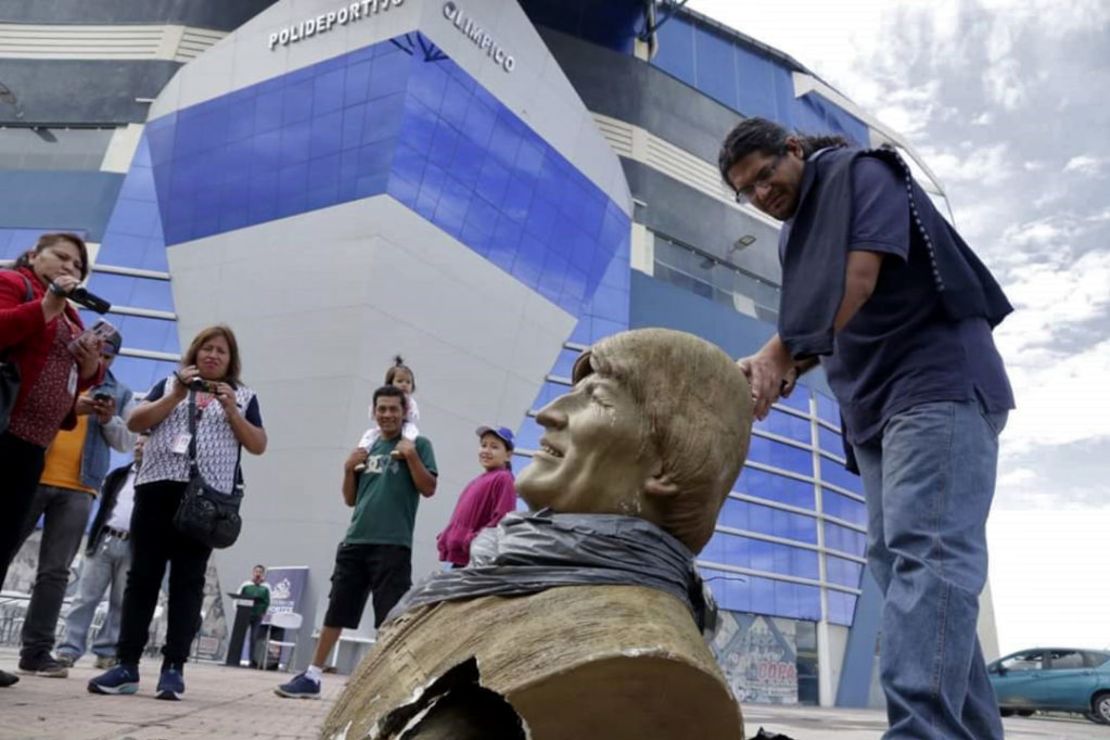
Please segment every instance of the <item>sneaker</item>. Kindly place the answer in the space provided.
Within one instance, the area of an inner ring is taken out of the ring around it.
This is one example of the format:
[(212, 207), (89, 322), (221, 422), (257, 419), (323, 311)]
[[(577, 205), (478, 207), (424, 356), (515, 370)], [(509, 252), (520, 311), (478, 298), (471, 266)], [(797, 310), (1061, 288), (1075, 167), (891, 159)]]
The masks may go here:
[(6, 671), (0, 670), (0, 688), (4, 688), (9, 687), (19, 682), (19, 677)]
[(183, 676), (180, 670), (173, 668), (167, 668), (161, 672), (156, 691), (156, 698), (164, 700), (180, 700), (185, 691), (185, 686)]
[(64, 678), (68, 676), (68, 667), (61, 663), (48, 653), (43, 653), (37, 656), (21, 657), (19, 664), (19, 669), (22, 673), (41, 677)]
[(97, 656), (95, 663), (95, 668), (99, 670), (106, 670), (114, 667), (120, 663), (116, 656)]
[(138, 666), (132, 665), (119, 664), (106, 672), (90, 680), (88, 684), (88, 692), (112, 695), (116, 694), (134, 694), (138, 690), (139, 680)]
[(57, 652), (56, 659), (57, 663), (67, 668), (72, 667), (80, 656), (75, 655), (71, 653), (61, 652)]
[(297, 675), (287, 683), (278, 686), (275, 690), (276, 694), (286, 698), (319, 699), (321, 689), (320, 682), (314, 680), (308, 677), (306, 673), (302, 673)]

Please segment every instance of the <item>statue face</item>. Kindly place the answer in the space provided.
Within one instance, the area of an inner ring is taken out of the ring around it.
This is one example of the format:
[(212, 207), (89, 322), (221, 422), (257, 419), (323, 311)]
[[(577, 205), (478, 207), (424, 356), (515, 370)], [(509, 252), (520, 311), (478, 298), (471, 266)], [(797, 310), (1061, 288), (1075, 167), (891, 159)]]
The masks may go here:
[(645, 516), (645, 485), (657, 469), (660, 462), (644, 448), (643, 411), (628, 391), (614, 379), (594, 373), (584, 378), (568, 393), (554, 400), (541, 410), (535, 418), (545, 431), (533, 460), (516, 479), (517, 492), (534, 510), (546, 507), (565, 513), (606, 513)]

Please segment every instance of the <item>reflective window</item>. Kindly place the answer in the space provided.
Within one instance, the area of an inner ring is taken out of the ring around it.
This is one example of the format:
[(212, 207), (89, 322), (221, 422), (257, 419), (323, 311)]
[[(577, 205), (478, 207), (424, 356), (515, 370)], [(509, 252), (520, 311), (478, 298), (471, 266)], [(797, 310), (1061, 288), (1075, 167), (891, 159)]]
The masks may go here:
[(20, 127), (0, 126), (0, 170), (99, 170), (114, 131), (112, 128), (68, 128)]
[(1080, 669), (1087, 667), (1087, 664), (1081, 651), (1075, 650), (1050, 650), (1049, 655), (1050, 662), (1049, 665), (1049, 670), (1057, 670)]
[(856, 595), (828, 589), (826, 596), (828, 607), (828, 618), (830, 623), (846, 626), (852, 626), (857, 599)]
[[(7, 260), (15, 260), (34, 246), (39, 237), (43, 234), (54, 231), (65, 231), (61, 229), (39, 228), (34, 229), (14, 228), (0, 228), (0, 259)], [(84, 232), (78, 232), (81, 236), (85, 236)]]
[(818, 423), (818, 437), (820, 449), (838, 456), (843, 459), (845, 455), (844, 442), (840, 434), (830, 430)]
[(864, 556), (866, 551), (867, 539), (865, 534), (827, 521), (824, 523), (825, 547), (831, 550), (835, 550), (860, 557)]
[(820, 618), (820, 591), (819, 587), (733, 573), (699, 565), (699, 571), (711, 589), (720, 607), (728, 610), (816, 621)]
[(826, 554), (826, 571), (827, 581), (835, 584), (853, 588), (859, 588), (863, 569), (863, 564)]
[(137, 394), (146, 394), (154, 384), (170, 375), (178, 367), (177, 363), (133, 357), (121, 355), (114, 360), (111, 369), (113, 374)]
[(814, 551), (718, 531), (713, 535), (703, 551), (698, 555), (699, 559), (735, 566), (817, 580), (819, 576), (818, 553)]
[(768, 534), (813, 544), (817, 542), (817, 520), (813, 517), (784, 511), (732, 498), (727, 498), (717, 519), (720, 525)]
[[(777, 315), (780, 292), (778, 286), (757, 277), (728, 262), (710, 257), (657, 232), (654, 235), (654, 277), (670, 283), (708, 299), (735, 309), (752, 303), (772, 315)], [(777, 239), (777, 232), (770, 227), (753, 220), (747, 228), (752, 234), (746, 235), (774, 243)]]
[(832, 424), (838, 428), (840, 427), (840, 420), (839, 407), (835, 400), (821, 391), (815, 393), (817, 408), (818, 419), (819, 418)]
[(94, 272), (88, 283), (89, 289), (114, 305), (165, 311), (174, 311), (174, 306), (170, 281), (106, 273)]
[(1000, 664), (1002, 669), (1006, 671), (1038, 671), (1045, 668), (1045, 654), (1043, 650), (1034, 650), (1021, 653), (1005, 658)]
[(826, 488), (822, 488), (822, 496), (823, 510), (825, 514), (842, 520), (861, 525), (866, 525), (867, 521), (866, 504), (855, 500)]
[(860, 477), (847, 471), (843, 464), (826, 458), (821, 458), (821, 479), (859, 495), (863, 495), (863, 485)]
[(736, 491), (753, 496), (771, 500), (809, 510), (815, 510), (814, 489), (813, 484), (745, 466), (736, 485)]
[(106, 319), (117, 328), (121, 335), (124, 348), (163, 352), (176, 354), (181, 351), (178, 341), (176, 322), (166, 320), (115, 314), (109, 314)]
[(813, 476), (813, 455), (810, 451), (768, 439), (752, 435), (748, 460), (768, 465), (809, 476)]
[(754, 428), (762, 430), (795, 440), (807, 445), (811, 445), (811, 421), (779, 410), (772, 409), (769, 415), (763, 420), (754, 422)]

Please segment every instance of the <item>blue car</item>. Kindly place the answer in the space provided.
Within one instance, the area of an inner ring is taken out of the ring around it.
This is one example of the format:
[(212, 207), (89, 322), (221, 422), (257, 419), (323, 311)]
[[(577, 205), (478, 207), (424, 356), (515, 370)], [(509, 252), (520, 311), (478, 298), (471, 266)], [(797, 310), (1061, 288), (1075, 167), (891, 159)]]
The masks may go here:
[(1034, 648), (1006, 656), (988, 665), (988, 675), (997, 697), (1002, 716), (1017, 714), (1026, 717), (1039, 710), (1080, 713), (1093, 721), (1110, 725), (1110, 652), (1069, 648)]

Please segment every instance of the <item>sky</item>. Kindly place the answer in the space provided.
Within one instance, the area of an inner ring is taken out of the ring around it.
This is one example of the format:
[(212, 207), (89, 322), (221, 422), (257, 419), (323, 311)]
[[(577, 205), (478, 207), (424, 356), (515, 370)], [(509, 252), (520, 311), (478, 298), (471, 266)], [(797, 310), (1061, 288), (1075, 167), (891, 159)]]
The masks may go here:
[(1110, 596), (1103, 565), (1110, 525), (1110, 96), (1110, 0), (776, 0), (775, 4), (748, 0), (689, 0), (689, 7), (787, 53), (882, 122), (903, 134), (943, 183), (960, 232), (998, 278), (1017, 310), (994, 332), (1019, 404), (1002, 436), (998, 485), (988, 532), (991, 584), (1002, 653), (1045, 644), (1110, 648)]

